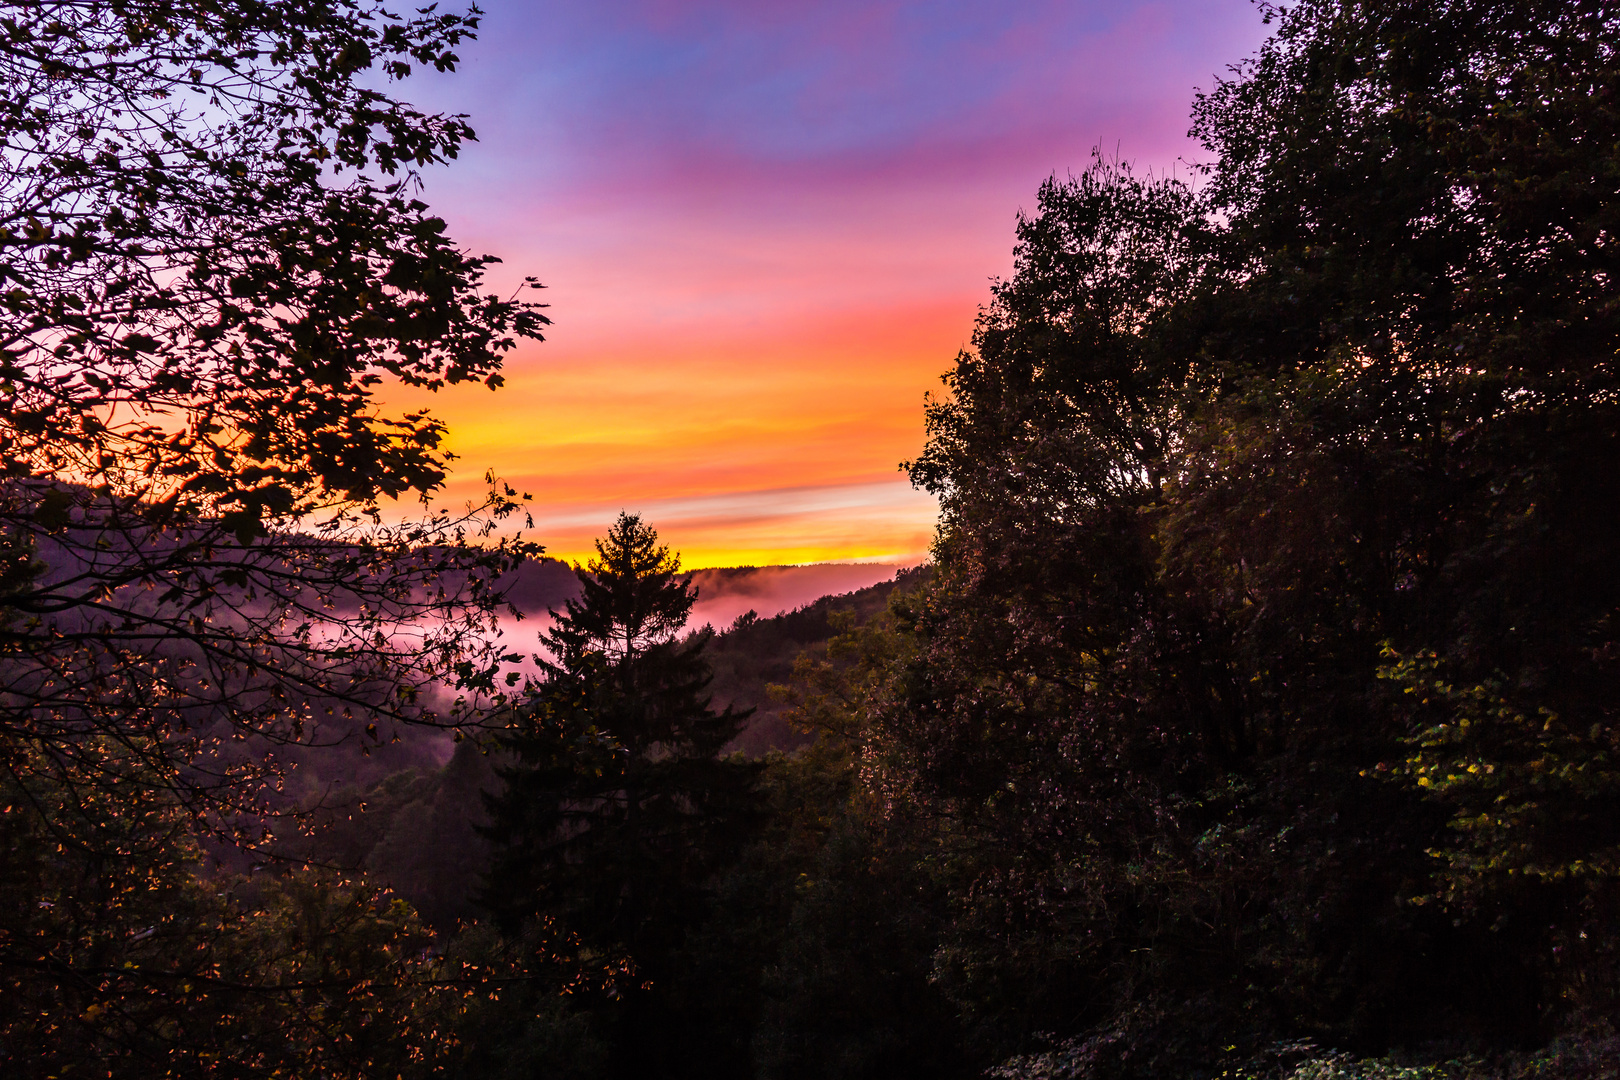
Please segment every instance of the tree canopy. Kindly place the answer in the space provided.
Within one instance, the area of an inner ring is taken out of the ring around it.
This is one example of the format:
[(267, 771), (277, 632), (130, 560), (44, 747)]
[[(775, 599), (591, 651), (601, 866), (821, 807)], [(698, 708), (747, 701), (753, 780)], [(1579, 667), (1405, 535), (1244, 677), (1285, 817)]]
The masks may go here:
[(1212, 159), (1190, 178), (1146, 177), (1104, 158), (1078, 179), (1048, 182), (1019, 228), (1014, 277), (1000, 284), (928, 418), (930, 441), (910, 472), (943, 502), (935, 581), (915, 615), (920, 652), (896, 668), (877, 724), (897, 786), (921, 796), (954, 825), (950, 882), (964, 912), (936, 955), (936, 973), (991, 1031), (1070, 1030), (1073, 1069), (1176, 1070), (1288, 1037), (1383, 1049), (1432, 1039), (1533, 1040), (1612, 1011), (1616, 846), (1615, 624), (1620, 587), (1612, 554), (1620, 425), (1614, 388), (1613, 229), (1620, 196), (1615, 100), (1620, 28), (1611, 4), (1462, 1), (1439, 5), (1315, 0), (1261, 10), (1277, 29), (1258, 54), (1194, 104), (1193, 127)]
[(534, 547), (488, 534), (518, 493), (493, 481), (487, 505), (384, 525), (382, 499), (427, 500), (447, 475), (442, 424), (426, 412), (390, 411), (380, 396), (392, 385), (499, 384), (502, 356), (547, 323), (524, 283), (508, 298), (485, 291), (491, 257), (463, 253), (420, 197), (422, 169), (452, 159), (472, 131), (464, 117), (427, 114), (394, 97), (390, 87), (421, 66), (449, 72), (480, 16), (423, 9), (403, 18), (365, 0), (293, 3), (252, 0), (22, 0), (0, 6), (0, 761), (7, 883), (0, 904), (1, 1043), (31, 1068), (200, 1076), (215, 1053), (267, 1074), (369, 1075), (428, 1063), (448, 1016), (429, 1000), (441, 980), (412, 916), (370, 887), (316, 874), (255, 883), (206, 869), (210, 858), (243, 868), (241, 848), (268, 835), (268, 815), (290, 811), (279, 748), (390, 741), (403, 724), (471, 724), (505, 693), (491, 621), (501, 602), (496, 581)]
[(747, 833), (754, 802), (751, 785), (756, 766), (721, 756), (749, 714), (711, 708), (705, 691), (712, 676), (704, 654), (713, 630), (680, 637), (696, 595), (679, 572), (679, 560), (636, 515), (621, 514), (587, 565), (578, 568), (583, 596), (569, 602), (541, 638), (549, 656), (537, 657), (543, 677), (506, 742), (517, 762), (502, 773), (506, 789), (491, 801), (496, 859), (485, 893), (488, 906), (511, 922), (533, 914), (550, 914), (600, 947), (661, 952), (691, 914), (694, 895)]
[[(207, 738), (308, 741), (320, 716), (342, 714), (328, 738), (363, 730), (387, 739), (389, 720), (432, 719), (426, 689), (437, 681), (488, 691), (497, 656), (479, 636), (498, 598), (487, 585), (522, 552), (508, 543), (475, 551), (461, 542), (480, 520), (434, 515), (418, 525), (375, 528), (380, 498), (431, 494), (446, 475), (441, 424), (425, 412), (390, 416), (376, 396), (390, 382), (432, 387), (476, 379), (498, 386), (501, 355), (546, 323), (535, 304), (479, 291), (492, 257), (463, 254), (416, 194), (421, 168), (453, 158), (471, 131), (464, 117), (424, 114), (378, 88), (422, 65), (447, 72), (480, 17), (424, 11), (402, 19), (369, 2), (82, 2), (12, 3), (0, 15), (0, 275), (6, 286), (0, 310), (0, 547), (5, 551), (0, 619), (0, 721), (7, 768), (70, 778), (98, 768), (85, 739), (116, 737), (188, 803), (231, 789), (230, 774), (255, 784), (246, 758), (206, 750)], [(514, 491), (493, 487), (490, 512), (510, 513)]]

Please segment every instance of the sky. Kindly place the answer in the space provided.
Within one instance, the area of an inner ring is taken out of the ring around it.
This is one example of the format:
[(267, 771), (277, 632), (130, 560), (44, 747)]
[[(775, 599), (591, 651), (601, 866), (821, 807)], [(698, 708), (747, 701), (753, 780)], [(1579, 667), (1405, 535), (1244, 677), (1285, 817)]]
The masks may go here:
[(969, 339), (992, 280), (1011, 273), (1015, 223), (1045, 178), (1080, 173), (1097, 147), (1155, 170), (1186, 170), (1202, 153), (1186, 136), (1190, 100), (1258, 46), (1265, 29), (1248, 0), (825, 2), (626, 0), (484, 0), (485, 21), (454, 76), (415, 76), (395, 91), (420, 106), (469, 114), (479, 137), (453, 165), (426, 174), (426, 198), (464, 248), (501, 257), (489, 284), (507, 294), (525, 274), (541, 279), (553, 324), (544, 343), (525, 343), (508, 356), (504, 388), (457, 387), (424, 401), (392, 388), (389, 406), (428, 406), (450, 425), (449, 449), (459, 457), (445, 500), (475, 499), (488, 469), (531, 496), (536, 538), (562, 559), (581, 559), (621, 509), (642, 514), (692, 567), (841, 561), (914, 562), (925, 557), (938, 507), (898, 470), (924, 446), (923, 404)]

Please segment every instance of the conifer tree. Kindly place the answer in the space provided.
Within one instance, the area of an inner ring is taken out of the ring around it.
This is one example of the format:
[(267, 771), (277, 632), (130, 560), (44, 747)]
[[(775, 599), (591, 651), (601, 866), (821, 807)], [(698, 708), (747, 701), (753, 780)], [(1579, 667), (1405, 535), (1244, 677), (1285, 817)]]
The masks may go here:
[(756, 764), (721, 756), (750, 713), (713, 709), (706, 691), (711, 677), (705, 651), (714, 634), (710, 628), (680, 638), (697, 594), (680, 572), (679, 560), (636, 515), (621, 514), (580, 574), (582, 597), (568, 602), (542, 640), (551, 658), (540, 657), (543, 677), (504, 740), (514, 762), (500, 771), (506, 789), (488, 800), (495, 854), (483, 902), (510, 929), (532, 916), (550, 916), (592, 946), (627, 950), (649, 978), (685, 928), (702, 918), (704, 884), (735, 856), (757, 815)]

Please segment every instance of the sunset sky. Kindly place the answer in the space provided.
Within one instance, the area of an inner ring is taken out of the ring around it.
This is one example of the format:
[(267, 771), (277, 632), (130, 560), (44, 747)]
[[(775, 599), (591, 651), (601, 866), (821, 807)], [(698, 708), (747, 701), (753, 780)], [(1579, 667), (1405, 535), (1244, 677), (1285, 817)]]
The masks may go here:
[(896, 464), (921, 450), (923, 399), (965, 345), (992, 278), (1010, 272), (1014, 224), (1044, 177), (1080, 172), (1095, 145), (1159, 171), (1199, 158), (1185, 134), (1191, 96), (1256, 47), (1265, 30), (1248, 0), (860, 3), (485, 0), (484, 28), (455, 75), (412, 78), (402, 95), (431, 108), (469, 113), (481, 139), (451, 167), (428, 174), (426, 196), (463, 246), (505, 259), (491, 283), (507, 291), (525, 273), (542, 279), (555, 324), (544, 344), (524, 346), (509, 359), (505, 389), (458, 388), (431, 401), (461, 458), (448, 495), (465, 501), (489, 468), (534, 497), (535, 537), (562, 558), (580, 557), (621, 508), (642, 513), (693, 566), (922, 557), (931, 534), (935, 504), (910, 488)]

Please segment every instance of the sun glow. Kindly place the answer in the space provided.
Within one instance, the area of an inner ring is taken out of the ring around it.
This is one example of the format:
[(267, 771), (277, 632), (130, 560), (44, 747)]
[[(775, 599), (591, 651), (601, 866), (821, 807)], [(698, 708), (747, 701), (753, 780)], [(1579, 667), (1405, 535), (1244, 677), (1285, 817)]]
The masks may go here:
[(462, 386), (431, 396), (394, 389), (388, 396), (391, 407), (429, 408), (450, 426), (447, 448), (460, 459), (444, 497), (457, 502), (477, 497), (486, 469), (532, 498), (536, 538), (559, 558), (580, 558), (621, 508), (645, 515), (691, 567), (859, 560), (915, 561), (925, 554), (938, 508), (932, 498), (911, 488), (898, 465), (921, 451), (923, 393), (967, 336), (971, 300), (847, 313), (839, 317), (791, 320), (747, 334), (688, 328), (673, 348), (656, 335), (628, 334), (610, 341), (576, 342), (567, 335), (515, 357), (501, 391)]

